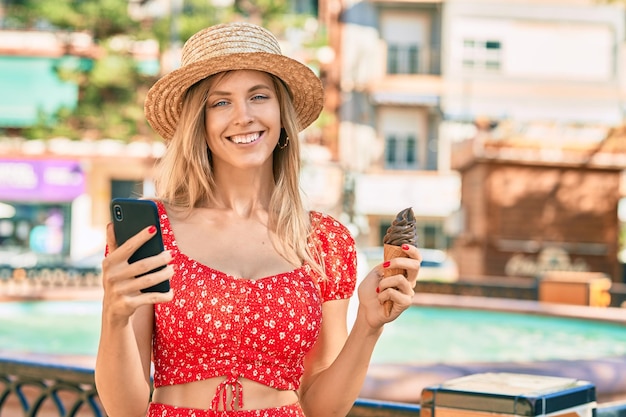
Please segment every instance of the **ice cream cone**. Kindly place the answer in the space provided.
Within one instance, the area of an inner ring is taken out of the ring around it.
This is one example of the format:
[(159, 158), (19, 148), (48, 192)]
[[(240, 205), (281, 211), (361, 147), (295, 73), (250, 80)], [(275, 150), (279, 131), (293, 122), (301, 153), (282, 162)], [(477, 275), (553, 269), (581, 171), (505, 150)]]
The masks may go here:
[[(399, 246), (384, 244), (384, 262), (398, 257), (409, 257)], [(402, 274), (406, 276), (406, 270), (399, 268), (384, 268), (383, 271), (383, 278), (398, 274)], [(385, 312), (387, 316), (391, 313), (391, 310), (393, 306), (393, 302), (388, 300), (384, 302)]]
[[(384, 244), (384, 262), (398, 257), (408, 257), (408, 255), (402, 250), (400, 246)], [(397, 268), (385, 268), (383, 271), (383, 275), (385, 278), (393, 275), (400, 274), (406, 275), (406, 270)]]

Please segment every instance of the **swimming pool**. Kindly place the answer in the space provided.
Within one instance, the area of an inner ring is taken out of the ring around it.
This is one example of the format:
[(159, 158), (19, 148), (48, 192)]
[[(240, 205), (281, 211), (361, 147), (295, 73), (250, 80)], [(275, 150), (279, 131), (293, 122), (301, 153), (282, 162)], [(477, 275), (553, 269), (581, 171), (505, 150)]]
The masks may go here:
[(409, 309), (398, 320), (387, 325), (374, 353), (373, 363), (396, 363), (400, 357), (405, 363), (438, 363), (511, 362), (560, 360), (580, 360), (622, 356), (626, 355), (626, 330), (620, 324), (562, 317), (519, 313), (419, 306)]
[[(528, 361), (540, 361), (557, 359), (576, 360), (626, 356), (626, 333), (623, 324), (532, 314), (421, 306), (417, 306), (410, 309), (394, 322), (387, 325), (373, 355), (372, 364), (401, 363), (411, 364)], [(101, 305), (99, 301), (33, 301), (0, 303), (0, 354), (8, 357), (12, 354), (95, 355), (99, 338)]]
[(100, 326), (101, 303), (97, 301), (27, 301), (25, 302), (6, 302), (0, 303), (0, 352), (5, 356), (12, 353), (29, 353), (60, 355), (95, 355), (99, 338)]

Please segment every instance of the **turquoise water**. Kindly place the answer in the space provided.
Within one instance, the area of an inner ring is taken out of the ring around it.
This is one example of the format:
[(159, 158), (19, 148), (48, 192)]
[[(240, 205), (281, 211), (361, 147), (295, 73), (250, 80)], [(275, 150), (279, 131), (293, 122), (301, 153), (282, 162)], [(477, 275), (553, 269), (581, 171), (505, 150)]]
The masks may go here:
[(11, 352), (24, 353), (82, 355), (96, 355), (100, 329), (101, 302), (97, 301), (34, 301), (32, 302), (6, 302), (0, 303), (0, 353), (6, 354)]
[(522, 361), (594, 359), (626, 355), (626, 330), (623, 325), (611, 323), (559, 317), (476, 310), (414, 307), (407, 311), (394, 322), (387, 325), (374, 353), (373, 363), (394, 363), (401, 357), (408, 363), (456, 363)]
[[(486, 311), (442, 308), (416, 307), (410, 309), (394, 322), (387, 325), (373, 355), (372, 363), (457, 363), (548, 360), (553, 359), (592, 359), (616, 356), (626, 356), (626, 330), (622, 325), (576, 319)], [(99, 301), (36, 301), (32, 302), (10, 302), (0, 303), (0, 353), (5, 356), (15, 353), (86, 355), (95, 355), (99, 336), (101, 306)]]

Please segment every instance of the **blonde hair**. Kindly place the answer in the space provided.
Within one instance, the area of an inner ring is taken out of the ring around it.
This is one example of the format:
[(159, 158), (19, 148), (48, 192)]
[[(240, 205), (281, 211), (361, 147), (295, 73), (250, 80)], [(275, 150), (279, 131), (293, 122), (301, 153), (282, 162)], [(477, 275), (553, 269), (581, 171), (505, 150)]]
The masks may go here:
[[(191, 86), (184, 95), (180, 117), (176, 130), (163, 156), (158, 163), (158, 169), (155, 178), (156, 196), (174, 209), (184, 213), (202, 205), (215, 203), (216, 186), (211, 161), (211, 153), (207, 145), (205, 109), (209, 88), (230, 72), (226, 71), (206, 78)], [(279, 101), (282, 126), (288, 139), (288, 144), (285, 148), (276, 147), (273, 153), (273, 168), (275, 188), (272, 193), (268, 209), (269, 221), (268, 226), (276, 237), (273, 241), (274, 247), (286, 260), (295, 265), (299, 265), (304, 261), (323, 277), (325, 277), (318, 249), (315, 245), (309, 245), (309, 238), (311, 227), (308, 214), (304, 208), (300, 192), (299, 176), (300, 172), (300, 149), (298, 135), (299, 127), (290, 92), (282, 80), (272, 74), (268, 74), (271, 78)], [(281, 135), (280, 146), (285, 138)]]

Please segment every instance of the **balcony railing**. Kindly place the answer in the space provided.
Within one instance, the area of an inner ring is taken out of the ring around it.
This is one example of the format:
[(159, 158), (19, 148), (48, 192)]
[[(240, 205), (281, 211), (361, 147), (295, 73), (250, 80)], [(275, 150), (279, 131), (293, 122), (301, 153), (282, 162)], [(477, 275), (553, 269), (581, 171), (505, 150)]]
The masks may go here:
[[(0, 358), (0, 416), (49, 417), (102, 417), (106, 416), (98, 397), (95, 386), (93, 369), (87, 368), (54, 365), (43, 362), (25, 361), (6, 358)], [(420, 407), (416, 404), (397, 403), (363, 399), (358, 399), (347, 417), (420, 417)], [(626, 402), (618, 402), (598, 406), (596, 417), (626, 417)]]
[(441, 73), (440, 64), (440, 50), (438, 46), (429, 46), (414, 44), (403, 44), (389, 43), (387, 48), (387, 74), (391, 75), (396, 74), (430, 74), (437, 75)]
[(30, 362), (6, 359), (0, 359), (0, 415), (5, 416), (46, 417), (99, 417), (106, 416), (99, 401), (95, 386), (93, 369), (53, 365), (44, 363)]
[[(46, 417), (104, 417), (106, 414), (99, 400), (95, 386), (93, 369), (53, 365), (44, 363), (0, 358), (0, 416)], [(347, 417), (412, 417), (419, 416), (420, 406), (415, 404), (401, 404), (359, 399)]]
[(50, 296), (53, 292), (59, 291), (69, 295), (73, 291), (92, 291), (101, 289), (101, 282), (100, 271), (96, 268), (47, 267), (21, 268), (14, 268), (7, 266), (0, 266), (0, 298), (36, 298), (40, 296)]

